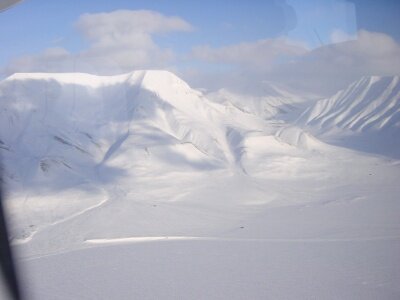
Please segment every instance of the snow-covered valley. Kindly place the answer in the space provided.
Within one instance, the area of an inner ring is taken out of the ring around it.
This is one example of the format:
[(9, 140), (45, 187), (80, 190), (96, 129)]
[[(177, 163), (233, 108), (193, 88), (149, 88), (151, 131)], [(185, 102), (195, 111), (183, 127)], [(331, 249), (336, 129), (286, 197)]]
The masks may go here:
[(0, 82), (0, 147), (3, 163), (3, 176), (13, 244), (17, 254), (25, 292), (32, 299), (379, 299), (398, 299), (400, 275), (400, 147), (400, 86), (398, 77), (378, 77), (364, 78), (329, 99), (313, 101), (278, 90), (274, 94), (249, 98), (224, 90), (209, 95), (193, 89), (172, 73), (165, 71), (135, 71), (117, 76), (97, 76), (79, 73), (51, 74), (16, 74)]

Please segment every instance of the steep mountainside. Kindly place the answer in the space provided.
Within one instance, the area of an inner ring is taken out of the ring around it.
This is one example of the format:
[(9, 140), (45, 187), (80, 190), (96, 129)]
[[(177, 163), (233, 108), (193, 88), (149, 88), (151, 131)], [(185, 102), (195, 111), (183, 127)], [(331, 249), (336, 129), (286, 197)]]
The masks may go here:
[(228, 107), (233, 107), (246, 113), (255, 115), (265, 119), (273, 119), (277, 120), (282, 119), (290, 119), (298, 110), (304, 106), (305, 99), (304, 98), (278, 88), (274, 87), (269, 94), (258, 95), (240, 94), (227, 89), (221, 89), (215, 92), (209, 93), (206, 96), (215, 102), (220, 103)]
[(337, 145), (358, 150), (396, 158), (400, 158), (400, 83), (399, 76), (389, 77), (382, 77), (375, 76), (371, 77), (365, 77), (349, 86), (347, 89), (340, 91), (331, 98), (318, 101), (304, 112), (297, 121), (297, 125), (305, 128), (326, 142)]
[(314, 105), (305, 111), (298, 121), (300, 123), (319, 128), (322, 131), (328, 131), (334, 128), (348, 129), (355, 132), (369, 132), (386, 130), (396, 128), (398, 131), (400, 127), (400, 81), (399, 76), (389, 77), (382, 77), (375, 76), (371, 77), (365, 77), (349, 86), (348, 88), (339, 92), (329, 99), (320, 100)]
[(35, 178), (42, 178), (42, 175), (60, 168), (67, 173), (74, 172), (85, 176), (95, 177), (94, 168), (105, 166), (107, 161), (120, 154), (129, 155), (143, 161), (146, 156), (153, 154), (166, 163), (173, 162), (197, 168), (210, 168), (235, 164), (237, 155), (229, 137), (230, 132), (235, 131), (262, 130), (263, 121), (238, 110), (232, 110), (222, 105), (210, 102), (199, 92), (190, 88), (187, 84), (173, 74), (165, 71), (137, 71), (128, 74), (117, 76), (95, 76), (87, 74), (16, 74), (3, 81), (0, 86), (0, 139), (6, 162), (13, 161), (6, 176), (27, 184)]

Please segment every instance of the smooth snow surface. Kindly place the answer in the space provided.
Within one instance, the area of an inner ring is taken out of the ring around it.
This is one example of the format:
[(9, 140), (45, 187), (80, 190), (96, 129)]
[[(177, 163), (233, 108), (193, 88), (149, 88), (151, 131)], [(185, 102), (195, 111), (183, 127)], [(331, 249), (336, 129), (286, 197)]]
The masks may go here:
[[(314, 103), (303, 112), (308, 100), (280, 90), (271, 95), (249, 97), (224, 90), (206, 95), (193, 89), (169, 71), (133, 71), (117, 76), (97, 76), (86, 74), (16, 74), (0, 82), (0, 149), (3, 161), (3, 180), (7, 188), (7, 207), (10, 215), (12, 241), (17, 252), (25, 290), (30, 299), (398, 299), (400, 276), (400, 162), (393, 147), (399, 124), (399, 78), (364, 78), (332, 98)], [(380, 143), (370, 144), (379, 135)]]

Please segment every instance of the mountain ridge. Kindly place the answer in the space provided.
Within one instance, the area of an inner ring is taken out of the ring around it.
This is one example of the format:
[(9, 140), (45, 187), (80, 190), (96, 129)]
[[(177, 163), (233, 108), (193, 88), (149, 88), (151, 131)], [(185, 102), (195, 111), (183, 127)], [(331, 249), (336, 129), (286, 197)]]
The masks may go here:
[(400, 127), (400, 85), (400, 76), (365, 76), (358, 80), (345, 89), (338, 92), (333, 96), (326, 99), (320, 100), (305, 111), (298, 119), (298, 123), (312, 127), (316, 127), (323, 131), (328, 131), (334, 127), (360, 132), (372, 130), (377, 131), (393, 126)]

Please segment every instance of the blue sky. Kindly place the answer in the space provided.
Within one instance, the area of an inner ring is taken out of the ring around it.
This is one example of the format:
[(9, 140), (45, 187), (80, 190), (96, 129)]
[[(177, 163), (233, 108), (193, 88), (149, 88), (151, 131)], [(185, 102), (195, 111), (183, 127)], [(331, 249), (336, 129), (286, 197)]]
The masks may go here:
[[(139, 60), (127, 61), (127, 66), (132, 68), (149, 67), (162, 67), (177, 69), (184, 67), (188, 69), (201, 68), (218, 69), (217, 65), (239, 66), (243, 72), (258, 64), (253, 57), (259, 55), (263, 69), (268, 69), (265, 60), (269, 63), (282, 62), (282, 56), (291, 60), (308, 54), (301, 47), (310, 51), (329, 44), (354, 39), (358, 30), (365, 29), (369, 32), (379, 31), (398, 42), (400, 36), (399, 29), (400, 1), (392, 0), (381, 1), (369, 0), (257, 0), (250, 1), (228, 0), (216, 0), (193, 1), (177, 0), (129, 1), (125, 0), (103, 1), (88, 0), (82, 1), (26, 0), (16, 6), (0, 14), (0, 44), (0, 70), (5, 74), (16, 71), (40, 71), (48, 55), (46, 48), (53, 54), (72, 57), (94, 56), (104, 52), (104, 48), (94, 49), (104, 40), (94, 28), (83, 28), (76, 25), (84, 14), (110, 13), (122, 9), (130, 11), (147, 10), (160, 14), (154, 17), (155, 22), (163, 22), (161, 18), (174, 16), (186, 24), (184, 28), (174, 27), (164, 32), (160, 27), (156, 31), (146, 32), (142, 37), (147, 45), (141, 49), (137, 42), (124, 49), (120, 48), (116, 56), (125, 55), (130, 46), (134, 48), (138, 57), (145, 52), (149, 55), (142, 65)], [(138, 30), (132, 29), (134, 33), (125, 37), (131, 38), (137, 36)], [(91, 33), (96, 35), (96, 42), (87, 37)], [(285, 47), (280, 40), (282, 37), (287, 39)], [(109, 20), (115, 24), (118, 21), (110, 16)], [(269, 56), (263, 55), (273, 48)], [(283, 56), (276, 54), (282, 49)], [(237, 57), (231, 57), (233, 53), (238, 53)], [(246, 59), (240, 59), (246, 55), (251, 56)], [(91, 26), (98, 26), (95, 20)], [(276, 40), (271, 44), (266, 40)], [(125, 63), (121, 59), (119, 67)], [(163, 63), (153, 63), (158, 60)], [(50, 71), (58, 71), (54, 68)]]
[[(0, 25), (3, 28), (1, 38), (3, 46), (7, 43), (8, 47), (1, 47), (0, 51), (2, 63), (13, 56), (40, 51), (45, 48), (60, 44), (72, 51), (77, 51), (83, 46), (79, 36), (74, 29), (73, 25), (80, 15), (86, 13), (108, 12), (119, 9), (145, 9), (158, 11), (167, 15), (175, 15), (191, 22), (197, 30), (192, 35), (170, 37), (165, 43), (173, 44), (179, 49), (184, 50), (197, 43), (211, 43), (215, 45), (233, 43), (243, 39), (255, 39), (270, 36), (275, 33), (275, 28), (270, 29), (269, 26), (254, 26), (256, 21), (252, 19), (257, 13), (256, 7), (268, 12), (267, 5), (261, 3), (256, 6), (248, 8), (254, 12), (243, 14), (243, 5), (234, 5), (232, 10), (228, 8), (233, 6), (227, 1), (222, 1), (215, 5), (215, 1), (203, 1), (199, 2), (185, 1), (174, 1), (173, 5), (168, 1), (69, 1), (29, 0), (1, 14)], [(264, 22), (268, 23), (268, 17), (265, 17)], [(258, 13), (259, 18), (266, 15)]]
[(339, 6), (342, 1), (296, 0), (288, 1), (296, 10), (298, 24), (290, 24), (296, 21), (282, 15), (280, 7), (273, 1), (264, 0), (258, 1), (229, 1), (225, 0), (215, 1), (168, 1), (164, 0), (152, 1), (96, 1), (92, 0), (84, 1), (76, 1), (27, 0), (0, 15), (0, 25), (3, 29), (1, 37), (2, 44), (9, 46), (0, 48), (0, 63), (4, 63), (9, 59), (18, 55), (41, 51), (45, 48), (61, 45), (71, 51), (79, 51), (84, 45), (73, 25), (81, 14), (88, 13), (108, 12), (119, 9), (142, 9), (158, 11), (166, 15), (178, 16), (189, 22), (195, 27), (195, 31), (189, 35), (173, 34), (167, 38), (160, 38), (160, 43), (168, 46), (172, 46), (181, 52), (190, 50), (192, 46), (200, 44), (209, 44), (213, 46), (218, 46), (232, 44), (240, 42), (275, 37), (287, 33), (288, 29), (294, 30), (291, 35), (315, 44), (315, 34), (312, 29), (318, 30), (318, 34), (326, 40), (333, 29), (338, 28), (354, 33), (355, 29), (354, 23), (347, 27), (343, 20), (342, 10), (332, 15), (332, 7)]

